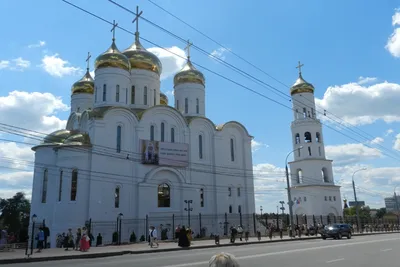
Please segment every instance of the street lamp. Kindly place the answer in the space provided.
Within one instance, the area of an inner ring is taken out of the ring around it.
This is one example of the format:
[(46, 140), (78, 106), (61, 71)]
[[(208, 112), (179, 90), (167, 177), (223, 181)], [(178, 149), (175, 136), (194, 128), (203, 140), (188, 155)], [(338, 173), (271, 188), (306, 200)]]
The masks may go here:
[(284, 203), (284, 201), (280, 201), (279, 203), (283, 206), (280, 208), (282, 211), (282, 215), (284, 215), (285, 206), (284, 208), (285, 201)]
[(118, 230), (118, 245), (121, 245), (121, 236), (122, 232), (121, 230), (123, 215), (123, 213), (119, 213), (117, 218)]
[(289, 217), (291, 230), (292, 232), (294, 228), (293, 215), (293, 211), (292, 206), (293, 204), (291, 194), (291, 190), (290, 185), (288, 168), (287, 164), (288, 158), (292, 153), (299, 150), (303, 148), (303, 146), (299, 146), (299, 147), (288, 153), (285, 160), (285, 166), (287, 185), (288, 198), (289, 212)]
[(193, 203), (193, 200), (185, 200), (183, 201), (187, 204), (187, 208), (183, 209), (188, 212), (188, 226), (190, 229), (190, 223), (191, 225), (190, 218), (190, 212), (194, 210), (193, 209), (190, 205)]
[(33, 253), (34, 239), (34, 233), (35, 225), (37, 217), (37, 215), (35, 214), (33, 214), (31, 220), (32, 218), (32, 223), (31, 238), (31, 250), (30, 255), (34, 254)]
[(260, 206), (260, 215), (262, 218), (263, 207), (264, 206)]
[(396, 206), (396, 211), (398, 222), (399, 225), (400, 223), (400, 216), (399, 209), (399, 205), (396, 192), (396, 189), (398, 185), (397, 184), (394, 188), (394, 195)]
[(357, 227), (358, 231), (360, 231), (360, 227), (359, 212), (359, 207), (357, 199), (356, 191), (355, 187), (354, 176), (357, 172), (365, 170), (367, 170), (367, 168), (362, 168), (355, 171), (354, 172), (352, 176), (352, 182), (354, 197), (356, 205), (356, 217)]

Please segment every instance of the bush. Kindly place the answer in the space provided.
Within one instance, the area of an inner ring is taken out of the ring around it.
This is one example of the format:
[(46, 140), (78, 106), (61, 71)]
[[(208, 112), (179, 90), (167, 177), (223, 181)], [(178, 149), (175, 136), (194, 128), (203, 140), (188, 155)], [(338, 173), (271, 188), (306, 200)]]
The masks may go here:
[(143, 235), (140, 237), (140, 241), (143, 242), (145, 241), (145, 236)]
[(130, 241), (131, 243), (135, 243), (137, 238), (136, 237), (135, 233), (133, 230), (130, 236)]
[(113, 243), (117, 243), (118, 241), (118, 232), (114, 232), (112, 236), (112, 241)]

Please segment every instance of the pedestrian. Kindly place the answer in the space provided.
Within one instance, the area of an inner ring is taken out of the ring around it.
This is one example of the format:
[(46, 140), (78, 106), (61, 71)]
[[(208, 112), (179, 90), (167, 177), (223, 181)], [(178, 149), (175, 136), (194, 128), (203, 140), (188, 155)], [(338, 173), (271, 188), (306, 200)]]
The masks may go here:
[(222, 252), (211, 257), (210, 261), (209, 262), (209, 267), (240, 267), (240, 266), (235, 257), (231, 254)]
[(69, 228), (67, 234), (65, 236), (64, 243), (65, 251), (68, 251), (69, 247), (70, 248), (74, 249), (75, 245), (74, 244), (74, 240), (72, 232), (72, 230), (73, 229)]
[(152, 248), (155, 242), (156, 246), (157, 244), (157, 248), (159, 247), (159, 243), (157, 241), (157, 231), (155, 227), (153, 226), (151, 226), (150, 229), (150, 234), (149, 232), (150, 238), (150, 247)]
[(186, 226), (182, 226), (181, 230), (180, 228), (180, 233), (179, 237), (178, 246), (183, 247), (190, 247), (190, 242), (188, 237), (187, 234), (183, 234), (187, 231), (185, 227)]
[(76, 233), (75, 244), (75, 250), (80, 250), (80, 243), (82, 235), (81, 228), (78, 228)]
[(37, 253), (41, 252), (44, 247), (45, 238), (45, 234), (42, 227), (41, 228), (40, 226), (39, 231), (37, 235), (37, 246), (38, 248)]

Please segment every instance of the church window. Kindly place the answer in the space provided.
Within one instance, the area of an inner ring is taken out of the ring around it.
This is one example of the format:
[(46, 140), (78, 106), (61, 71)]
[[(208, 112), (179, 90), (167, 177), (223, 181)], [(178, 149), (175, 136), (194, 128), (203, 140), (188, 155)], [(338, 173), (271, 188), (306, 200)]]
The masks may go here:
[(315, 113), (313, 108), (311, 108), (312, 119), (313, 118), (315, 118)]
[(43, 174), (42, 189), (42, 201), (40, 202), (45, 203), (46, 203), (47, 197), (47, 192), (48, 176), (48, 171), (49, 170), (45, 169)]
[(121, 126), (117, 126), (117, 137), (116, 152), (119, 153), (121, 152), (121, 134), (122, 128)]
[(303, 174), (301, 169), (298, 169), (297, 172), (297, 183), (303, 183)]
[(125, 91), (125, 104), (129, 103), (128, 102), (128, 88), (126, 88)]
[(303, 108), (303, 117), (306, 118), (307, 117), (307, 113), (306, 108)]
[(150, 140), (153, 141), (154, 141), (154, 125), (151, 125), (150, 128)]
[(105, 83), (103, 86), (103, 101), (106, 101), (107, 88)]
[(238, 208), (238, 212), (239, 214), (242, 213), (241, 209), (241, 205), (239, 205)]
[(200, 190), (200, 207), (204, 207), (204, 190), (202, 187)]
[(98, 89), (96, 85), (95, 90), (95, 102), (97, 102)]
[(333, 201), (336, 201), (336, 196), (333, 196)]
[(78, 174), (77, 170), (73, 170), (72, 172), (71, 185), (71, 189), (70, 200), (72, 201), (76, 201), (77, 192), (78, 180)]
[(307, 198), (304, 196), (303, 198), (305, 203), (307, 200)]
[(306, 143), (311, 143), (312, 141), (311, 133), (309, 132), (305, 132), (304, 137), (305, 144)]
[(329, 181), (329, 177), (328, 177), (326, 168), (324, 168), (326, 167), (322, 168), (321, 172), (323, 181), (324, 182), (328, 183)]
[(132, 86), (131, 89), (131, 104), (135, 104), (135, 86)]
[(300, 136), (298, 132), (295, 136), (295, 142), (296, 144), (300, 144)]
[(118, 85), (116, 85), (116, 102), (119, 102), (120, 98), (120, 86)]
[(320, 157), (322, 153), (321, 152), (321, 147), (318, 147), (319, 155)]
[(170, 207), (170, 187), (168, 184), (164, 183), (160, 185), (158, 185), (158, 207)]
[(231, 161), (234, 161), (235, 159), (234, 143), (234, 141), (232, 137), (230, 140), (230, 147)]
[(185, 113), (188, 113), (188, 98), (185, 98)]
[(321, 141), (320, 134), (318, 131), (316, 134), (316, 142), (320, 143)]
[(174, 143), (175, 141), (175, 129), (173, 128), (171, 128), (171, 143)]
[(179, 100), (176, 100), (176, 108), (178, 111), (180, 107), (179, 106)]
[(148, 99), (148, 95), (147, 88), (145, 85), (144, 90), (144, 100), (143, 98), (144, 105), (147, 105)]
[(115, 189), (115, 193), (114, 198), (115, 196), (115, 202), (114, 204), (115, 208), (119, 208), (120, 202), (120, 188), (118, 185)]
[(301, 155), (301, 149), (298, 149), (298, 157), (302, 156)]
[(327, 201), (327, 196), (325, 196), (325, 201)]
[(153, 93), (153, 104), (155, 107), (156, 103), (156, 91), (154, 88)]
[(77, 110), (78, 114), (80, 111), (80, 107), (78, 107)]
[(230, 197), (232, 194), (232, 190), (230, 186), (228, 189), (228, 196)]
[(196, 102), (196, 113), (199, 114), (199, 100), (197, 97)]
[(165, 129), (165, 124), (163, 123), (161, 123), (161, 142), (164, 142), (165, 135), (165, 131), (164, 133)]
[(329, 197), (329, 201), (332, 201), (332, 197), (330, 195)]
[(232, 206), (230, 204), (229, 209), (229, 213), (232, 213)]
[(237, 196), (240, 197), (241, 195), (241, 189), (239, 186), (237, 189)]
[(61, 201), (62, 197), (62, 192), (63, 176), (63, 172), (62, 170), (60, 171), (59, 184), (58, 199), (59, 203)]
[(202, 159), (203, 157), (203, 139), (202, 135), (199, 135), (198, 139), (199, 143), (199, 159)]
[(308, 147), (308, 152), (310, 157), (312, 155), (311, 152), (311, 147)]

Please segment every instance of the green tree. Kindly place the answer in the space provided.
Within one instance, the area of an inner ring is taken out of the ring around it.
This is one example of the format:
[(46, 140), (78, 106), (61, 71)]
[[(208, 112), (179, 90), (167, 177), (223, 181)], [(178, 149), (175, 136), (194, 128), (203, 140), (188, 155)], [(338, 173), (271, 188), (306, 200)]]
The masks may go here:
[[(368, 219), (371, 218), (371, 214), (370, 207), (368, 206), (363, 206), (359, 208), (359, 214), (360, 218)], [(344, 215), (347, 216), (356, 216), (356, 207), (351, 207), (344, 209)]]
[(8, 233), (13, 232), (19, 234), (23, 230), (29, 225), (30, 206), (30, 202), (25, 198), (25, 194), (22, 192), (17, 192), (12, 198), (4, 199), (0, 198), (0, 220), (2, 223), (2, 225), (8, 227)]
[(381, 208), (377, 211), (376, 216), (377, 218), (382, 219), (387, 213), (386, 208)]

